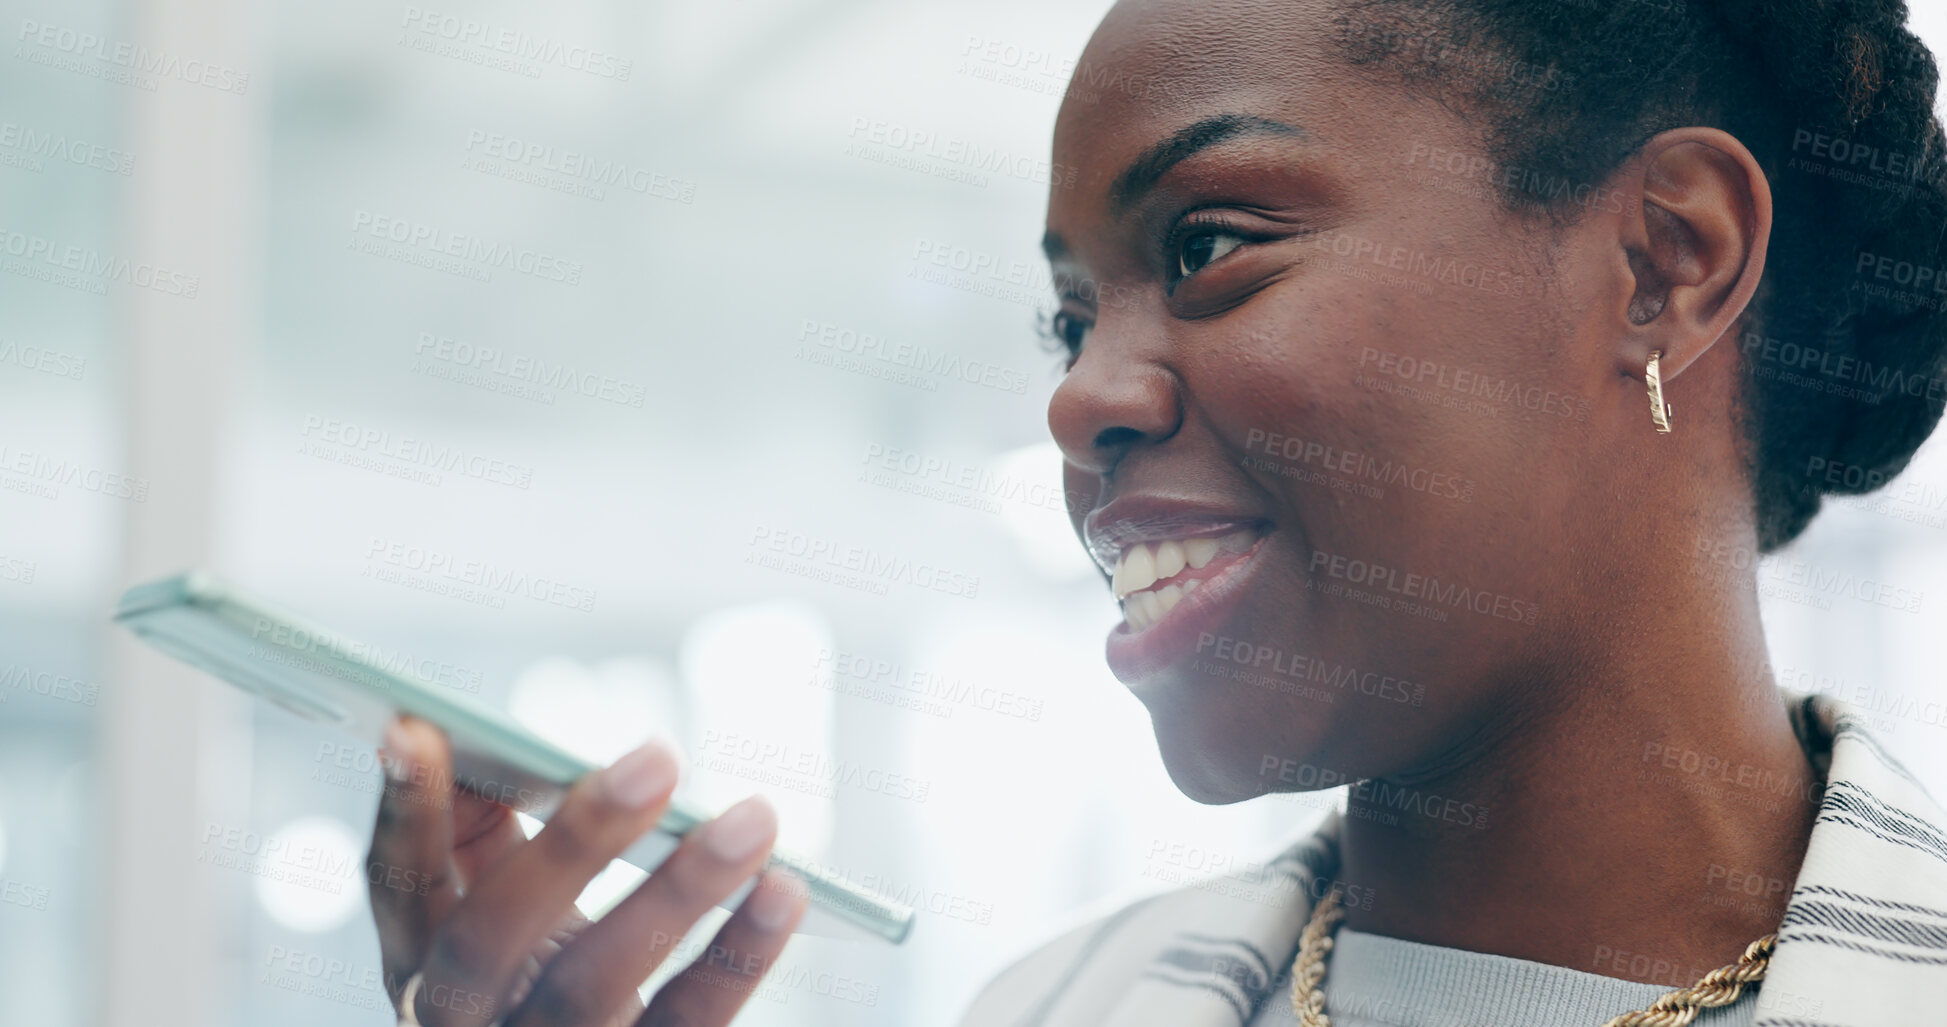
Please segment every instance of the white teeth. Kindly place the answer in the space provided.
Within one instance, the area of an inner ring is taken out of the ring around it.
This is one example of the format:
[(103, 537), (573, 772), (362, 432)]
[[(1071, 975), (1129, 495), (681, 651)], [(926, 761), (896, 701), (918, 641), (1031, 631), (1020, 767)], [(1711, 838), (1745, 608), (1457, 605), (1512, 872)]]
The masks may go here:
[(1139, 591), (1128, 596), (1122, 603), (1125, 621), (1133, 632), (1140, 632), (1148, 629), (1179, 602), (1195, 583), (1191, 582), (1184, 586), (1172, 585), (1152, 591)]
[(1155, 572), (1157, 580), (1167, 579), (1179, 573), (1186, 565), (1185, 552), (1181, 543), (1176, 540), (1167, 540), (1158, 544), (1155, 555)]
[(1219, 539), (1211, 538), (1170, 539), (1153, 544), (1133, 544), (1124, 549), (1112, 574), (1111, 588), (1114, 595), (1122, 601), (1124, 616), (1130, 630), (1140, 632), (1151, 626), (1201, 583), (1202, 579), (1174, 581), (1160, 588), (1151, 588), (1161, 581), (1170, 581), (1187, 567), (1199, 570), (1207, 566), (1228, 546), (1231, 552), (1241, 552), (1249, 548), (1255, 537), (1255, 532), (1245, 529)]
[(1147, 588), (1157, 580), (1155, 561), (1151, 548), (1145, 544), (1136, 544), (1127, 548), (1124, 552), (1113, 577), (1112, 590), (1116, 596), (1122, 597)]

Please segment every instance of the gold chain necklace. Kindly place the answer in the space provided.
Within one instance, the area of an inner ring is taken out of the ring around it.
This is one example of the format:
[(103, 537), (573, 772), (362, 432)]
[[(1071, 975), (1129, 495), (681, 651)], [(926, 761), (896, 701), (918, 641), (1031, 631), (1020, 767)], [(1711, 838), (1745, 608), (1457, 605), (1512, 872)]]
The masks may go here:
[[(1751, 943), (1737, 963), (1710, 972), (1692, 986), (1665, 994), (1644, 1010), (1623, 1014), (1609, 1020), (1603, 1027), (1687, 1027), (1704, 1008), (1727, 1006), (1738, 999), (1747, 985), (1754, 985), (1765, 978), (1777, 935), (1773, 932)], [(1321, 984), (1337, 927), (1345, 919), (1338, 888), (1332, 888), (1315, 906), (1301, 935), (1299, 951), (1292, 967), (1292, 1003), (1301, 1027), (1330, 1027)]]

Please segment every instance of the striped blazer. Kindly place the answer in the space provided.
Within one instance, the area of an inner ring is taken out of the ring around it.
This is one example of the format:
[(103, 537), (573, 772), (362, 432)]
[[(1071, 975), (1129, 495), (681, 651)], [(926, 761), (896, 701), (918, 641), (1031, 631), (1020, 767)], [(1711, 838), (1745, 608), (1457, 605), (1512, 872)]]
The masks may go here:
[[(1770, 971), (1758, 993), (1757, 1027), (1940, 1027), (1947, 1024), (1947, 816), (1921, 783), (1836, 703), (1823, 696), (1790, 696), (1794, 728), (1827, 781), (1805, 859), (1790, 895)], [(1147, 898), (1068, 930), (1000, 973), (981, 991), (961, 1022), (963, 1027), (1242, 1027), (1269, 1001), (1286, 1001), (1278, 980), (1296, 954), (1297, 939), (1314, 901), (1336, 870), (1339, 815), (1335, 813), (1314, 833), (1262, 867), (1210, 879)]]

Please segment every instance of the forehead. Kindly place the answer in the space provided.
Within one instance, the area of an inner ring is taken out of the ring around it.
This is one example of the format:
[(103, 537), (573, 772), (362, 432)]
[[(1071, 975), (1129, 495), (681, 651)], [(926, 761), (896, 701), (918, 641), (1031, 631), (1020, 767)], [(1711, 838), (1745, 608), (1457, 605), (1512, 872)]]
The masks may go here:
[(1097, 145), (1101, 128), (1188, 123), (1220, 106), (1248, 99), (1275, 103), (1326, 72), (1333, 31), (1331, 7), (1320, 0), (1125, 0), (1110, 11), (1085, 48), (1058, 117), (1055, 136), (1055, 148)]
[(1103, 214), (1117, 177), (1151, 145), (1179, 130), (1210, 118), (1244, 116), (1267, 119), (1300, 128), (1309, 142), (1326, 145), (1349, 160), (1378, 160), (1418, 137), (1449, 134), (1458, 124), (1446, 124), (1380, 76), (1370, 75), (1341, 56), (1339, 42), (1346, 29), (1339, 5), (1331, 0), (1124, 0), (1107, 15), (1083, 52), (1054, 128), (1054, 162), (1073, 174), (1050, 193), (1050, 221), (1066, 221), (1084, 212)]
[(1152, 54), (1219, 69), (1235, 58), (1291, 51), (1294, 44), (1322, 38), (1342, 12), (1333, 0), (1122, 0), (1107, 13), (1088, 44), (1088, 55), (1108, 58)]

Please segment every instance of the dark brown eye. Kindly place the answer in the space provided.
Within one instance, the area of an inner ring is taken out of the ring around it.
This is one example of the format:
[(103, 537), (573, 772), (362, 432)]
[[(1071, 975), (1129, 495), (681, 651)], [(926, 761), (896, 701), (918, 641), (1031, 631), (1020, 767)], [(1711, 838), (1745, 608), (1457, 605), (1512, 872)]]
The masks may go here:
[(1192, 276), (1204, 267), (1227, 254), (1246, 241), (1238, 235), (1221, 231), (1205, 231), (1185, 238), (1179, 247), (1179, 277), (1186, 278)]
[(1067, 351), (1071, 359), (1078, 355), (1084, 343), (1090, 326), (1083, 320), (1062, 310), (1053, 316), (1051, 327), (1053, 336)]

